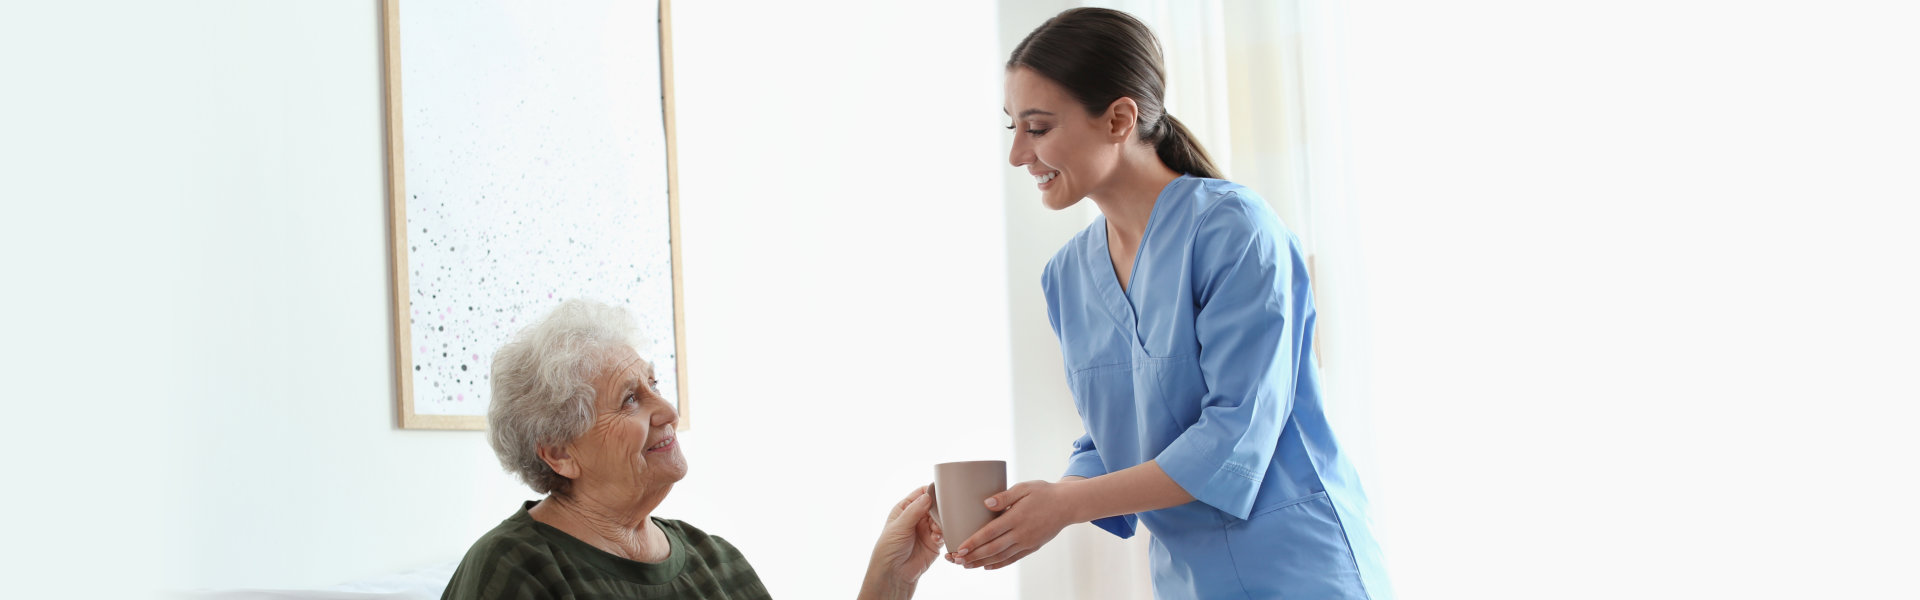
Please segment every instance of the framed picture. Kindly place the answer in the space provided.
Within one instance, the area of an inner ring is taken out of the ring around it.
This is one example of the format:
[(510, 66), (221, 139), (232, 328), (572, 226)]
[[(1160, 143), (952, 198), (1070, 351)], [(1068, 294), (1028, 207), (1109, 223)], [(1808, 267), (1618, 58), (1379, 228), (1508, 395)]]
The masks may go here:
[(669, 4), (599, 0), (556, 3), (522, 0), (477, 3), (448, 0), (386, 0), (383, 17), (391, 248), (399, 427), (411, 429), (485, 429), (493, 351), (566, 298), (583, 297), (625, 306), (637, 317), (651, 345), (642, 354), (654, 362), (662, 393), (677, 400), (683, 430), (691, 425), (682, 322)]

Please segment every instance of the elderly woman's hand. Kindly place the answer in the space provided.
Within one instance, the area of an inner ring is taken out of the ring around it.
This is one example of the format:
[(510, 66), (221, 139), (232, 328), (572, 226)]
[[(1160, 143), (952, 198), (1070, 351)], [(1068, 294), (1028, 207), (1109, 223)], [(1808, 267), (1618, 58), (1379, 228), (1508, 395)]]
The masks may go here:
[(925, 485), (913, 491), (893, 508), (874, 549), (860, 599), (897, 599), (910, 598), (919, 578), (940, 554), (941, 532), (930, 512), (933, 500)]

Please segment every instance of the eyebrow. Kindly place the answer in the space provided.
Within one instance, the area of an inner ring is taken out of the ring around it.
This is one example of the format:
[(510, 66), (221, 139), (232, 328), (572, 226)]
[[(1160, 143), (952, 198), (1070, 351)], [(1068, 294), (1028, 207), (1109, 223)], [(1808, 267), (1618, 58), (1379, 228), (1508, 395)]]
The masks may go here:
[[(1038, 109), (1026, 109), (1019, 114), (1019, 118), (1025, 118), (1032, 115), (1039, 114), (1039, 115), (1054, 116), (1054, 113)], [(1004, 108), (1002, 112), (1006, 112)]]
[(651, 388), (651, 385), (642, 386), (642, 382), (655, 379), (651, 363), (646, 363), (647, 367), (646, 372), (636, 377), (627, 378), (623, 383), (620, 392), (623, 401), (626, 394), (634, 394), (638, 395), (640, 390), (644, 388)]

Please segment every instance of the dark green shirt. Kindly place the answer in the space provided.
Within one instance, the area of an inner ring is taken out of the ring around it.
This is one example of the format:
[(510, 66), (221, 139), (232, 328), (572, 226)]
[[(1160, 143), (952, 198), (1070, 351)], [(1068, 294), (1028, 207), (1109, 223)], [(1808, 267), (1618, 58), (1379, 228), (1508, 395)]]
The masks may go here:
[(728, 542), (677, 520), (653, 519), (670, 541), (670, 556), (662, 563), (644, 563), (615, 556), (532, 518), (528, 510), (538, 502), (529, 500), (520, 510), (475, 542), (453, 575), (441, 600), (504, 599), (689, 599), (768, 600), (769, 594), (743, 555)]

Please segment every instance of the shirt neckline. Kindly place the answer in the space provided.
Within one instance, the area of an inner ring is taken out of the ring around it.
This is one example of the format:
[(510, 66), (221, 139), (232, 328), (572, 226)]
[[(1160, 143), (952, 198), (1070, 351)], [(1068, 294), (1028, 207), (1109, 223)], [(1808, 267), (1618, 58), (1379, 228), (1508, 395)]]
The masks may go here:
[(669, 526), (665, 521), (656, 517), (650, 517), (668, 538), (670, 554), (666, 560), (659, 563), (649, 563), (627, 559), (607, 552), (546, 523), (534, 519), (529, 512), (539, 501), (527, 501), (511, 519), (525, 522), (559, 551), (606, 574), (638, 583), (653, 585), (671, 582), (684, 571), (688, 562), (689, 545), (678, 528)]

